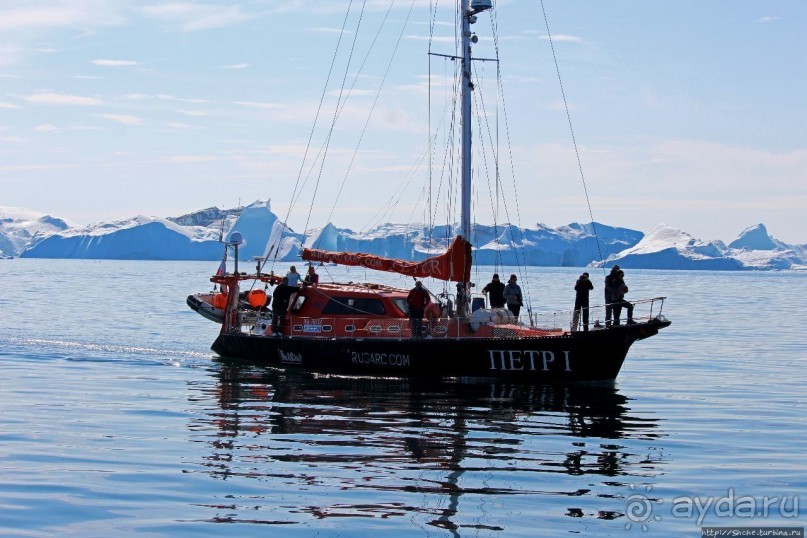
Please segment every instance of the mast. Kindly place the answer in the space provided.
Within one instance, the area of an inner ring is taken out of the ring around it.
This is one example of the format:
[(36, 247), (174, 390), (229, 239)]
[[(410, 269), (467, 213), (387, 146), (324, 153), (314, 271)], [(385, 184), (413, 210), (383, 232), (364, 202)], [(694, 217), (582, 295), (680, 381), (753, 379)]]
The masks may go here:
[[(477, 21), (476, 14), (492, 9), (492, 0), (461, 0), (462, 19), (461, 38), (462, 62), (462, 103), (461, 113), (462, 135), (462, 155), (460, 233), (461, 237), (470, 243), (471, 239), (471, 181), (472, 165), (471, 158), (472, 134), (471, 125), (472, 109), (471, 92), (473, 91), (472, 72), (471, 43), (475, 43), (478, 39), (471, 31), (471, 25)], [(464, 282), (465, 291), (462, 303), (459, 306), (461, 310), (470, 314), (470, 282)]]

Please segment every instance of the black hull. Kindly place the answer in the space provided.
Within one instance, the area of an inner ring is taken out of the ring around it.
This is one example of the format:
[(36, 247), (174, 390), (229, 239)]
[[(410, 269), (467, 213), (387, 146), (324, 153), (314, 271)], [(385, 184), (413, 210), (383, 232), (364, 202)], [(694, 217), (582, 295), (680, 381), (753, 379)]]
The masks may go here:
[(515, 339), (449, 338), (427, 339), (368, 338), (274, 337), (248, 335), (240, 333), (221, 333), (211, 348), (222, 357), (246, 360), (258, 364), (277, 367), (294, 367), (316, 372), (346, 375), (431, 378), (465, 377), (504, 378), (523, 382), (612, 380), (616, 378), (630, 347), (634, 342), (657, 334), (659, 329), (669, 325), (669, 321), (653, 320), (649, 322), (555, 336)]

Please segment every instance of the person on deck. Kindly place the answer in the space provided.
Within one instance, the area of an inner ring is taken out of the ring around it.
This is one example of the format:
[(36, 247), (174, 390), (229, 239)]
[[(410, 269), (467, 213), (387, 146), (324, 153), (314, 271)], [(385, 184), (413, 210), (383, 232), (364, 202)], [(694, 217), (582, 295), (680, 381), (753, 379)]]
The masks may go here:
[(411, 289), (407, 297), (408, 311), (412, 336), (416, 338), (422, 337), (422, 321), (426, 306), (431, 302), (428, 291), (423, 286), (421, 281), (416, 281), (415, 287)]
[(613, 281), (620, 269), (619, 265), (614, 265), (609, 274), (605, 277), (604, 286), (605, 314), (605, 324), (608, 328), (611, 324), (613, 308), (612, 304), (613, 300)]
[(319, 284), (319, 275), (317, 274), (313, 265), (309, 265), (308, 271), (305, 277), (304, 281), (304, 285)]
[(628, 288), (624, 281), (624, 272), (619, 270), (612, 282), (613, 284), (612, 294), (613, 302), (613, 311), (614, 325), (620, 325), (620, 319), (621, 311), (623, 307), (627, 309), (627, 323), (631, 324), (635, 323), (633, 319), (633, 312), (634, 306), (623, 298), (628, 291)]
[(589, 292), (593, 289), (593, 285), (589, 278), (589, 273), (585, 272), (578, 278), (574, 287), (576, 293), (572, 326), (573, 331), (579, 330), (579, 324), (581, 312), (582, 312), (583, 330), (588, 332), (589, 328)]
[(517, 283), (517, 278), (515, 274), (511, 274), (507, 284), (504, 288), (503, 292), (503, 296), (506, 302), (507, 307), (514, 315), (518, 320), (520, 309), (523, 304), (523, 298), (521, 289)]
[(301, 275), (297, 271), (295, 266), (291, 266), (289, 272), (285, 275), (288, 280), (288, 285), (294, 288), (298, 287), (299, 283), (301, 279)]
[(498, 274), (494, 274), (491, 282), (486, 285), (481, 291), (488, 296), (489, 302), (491, 308), (503, 308), (505, 305), (505, 300), (503, 294), (505, 286), (504, 284), (500, 282)]
[(281, 282), (274, 290), (272, 296), (273, 311), (272, 322), (272, 333), (276, 336), (282, 335), (282, 330), (285, 323), (286, 315), (289, 304), (289, 300), (295, 288), (288, 286), (288, 278), (284, 277)]

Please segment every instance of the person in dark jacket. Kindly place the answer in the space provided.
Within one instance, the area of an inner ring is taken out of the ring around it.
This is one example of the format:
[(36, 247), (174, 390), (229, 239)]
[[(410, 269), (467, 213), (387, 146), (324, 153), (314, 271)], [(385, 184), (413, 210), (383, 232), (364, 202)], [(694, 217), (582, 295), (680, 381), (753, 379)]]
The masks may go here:
[(581, 313), (582, 313), (583, 328), (584, 332), (589, 330), (589, 292), (593, 289), (593, 285), (589, 278), (589, 273), (585, 272), (578, 278), (574, 287), (576, 293), (572, 326), (572, 330), (578, 330)]
[(512, 312), (517, 320), (519, 315), (520, 309), (523, 304), (523, 298), (521, 289), (517, 283), (517, 276), (513, 273), (503, 291), (503, 296), (506, 301), (507, 308)]
[(313, 265), (309, 265), (308, 271), (303, 281), (304, 285), (311, 285), (319, 283), (319, 275), (317, 274)]
[(411, 289), (407, 297), (408, 312), (410, 320), (410, 324), (412, 336), (416, 338), (422, 337), (422, 321), (424, 316), (425, 308), (430, 302), (429, 292), (423, 286), (421, 281), (416, 281), (415, 287)]
[(614, 265), (609, 274), (605, 277), (604, 288), (605, 312), (605, 324), (608, 328), (611, 324), (613, 308), (612, 304), (613, 300), (613, 281), (620, 269), (619, 265)]
[(612, 282), (613, 286), (612, 292), (614, 325), (620, 325), (620, 316), (623, 307), (627, 309), (627, 324), (634, 324), (633, 315), (634, 306), (624, 299), (625, 295), (629, 290), (624, 281), (624, 272), (619, 270)]
[(283, 327), (285, 323), (286, 315), (291, 295), (296, 292), (296, 289), (288, 285), (289, 279), (284, 277), (281, 282), (274, 290), (272, 296), (272, 329), (273, 335), (281, 335)]
[(504, 292), (505, 286), (499, 279), (499, 274), (494, 274), (491, 282), (486, 285), (481, 291), (488, 296), (489, 302), (491, 308), (503, 308), (505, 304)]

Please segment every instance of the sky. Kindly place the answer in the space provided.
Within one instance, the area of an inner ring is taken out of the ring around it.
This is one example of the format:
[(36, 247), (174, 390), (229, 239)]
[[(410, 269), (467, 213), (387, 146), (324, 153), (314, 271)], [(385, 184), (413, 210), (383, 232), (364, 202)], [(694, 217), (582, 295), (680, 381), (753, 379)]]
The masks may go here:
[[(296, 231), (331, 223), (360, 231), (382, 222), (446, 222), (456, 219), (456, 195), (447, 193), (455, 175), (443, 164), (452, 150), (450, 91), (455, 62), (427, 52), (454, 55), (452, 4), (423, 0), (252, 0), (155, 2), (128, 0), (4, 0), (0, 5), (0, 206), (28, 207), (81, 225), (136, 216), (176, 216), (212, 206), (229, 208), (270, 197), (273, 210)], [(475, 62), (474, 131), (483, 137), (474, 144), (475, 218), (478, 222), (560, 225), (591, 220), (645, 231), (662, 222), (702, 239), (732, 241), (744, 228), (762, 222), (772, 236), (789, 243), (807, 243), (807, 58), (807, 3), (800, 0), (624, 1), (499, 0), (493, 12), (477, 15), (475, 56), (500, 62)]]

